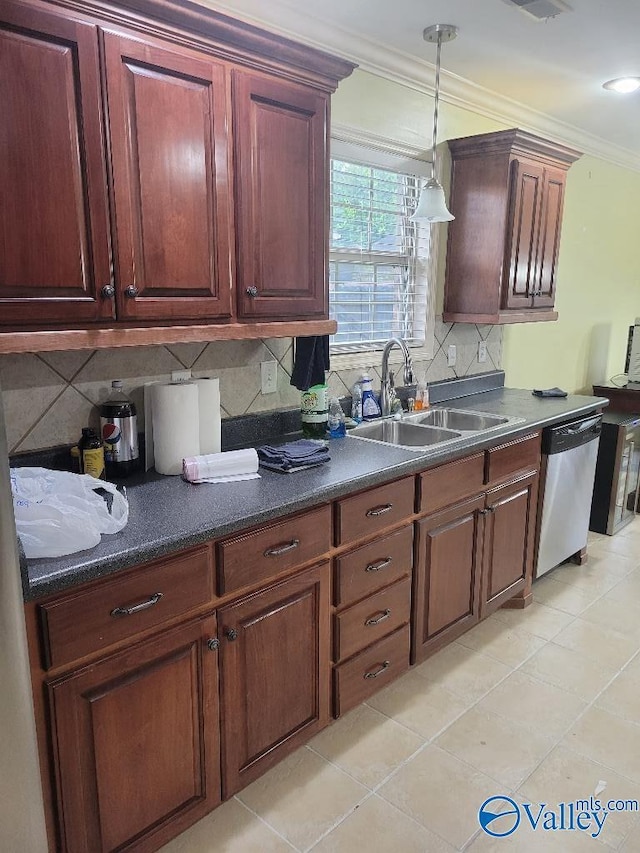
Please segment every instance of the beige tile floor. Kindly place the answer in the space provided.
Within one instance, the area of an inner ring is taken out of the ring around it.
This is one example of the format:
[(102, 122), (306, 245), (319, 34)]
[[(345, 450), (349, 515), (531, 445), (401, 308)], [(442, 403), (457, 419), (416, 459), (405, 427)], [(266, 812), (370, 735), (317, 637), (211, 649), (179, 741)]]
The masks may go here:
[(566, 564), (534, 585), (535, 603), (525, 611), (501, 610), (337, 722), (235, 797), (162, 849), (164, 853), (266, 853), (295, 850), (322, 853), (438, 853), (448, 851), (534, 853), (539, 850), (640, 853), (640, 812), (610, 812), (597, 840), (580, 831), (535, 832), (523, 823), (508, 839), (491, 838), (479, 828), (477, 808), (488, 796), (506, 794), (520, 802), (557, 804), (563, 801), (588, 798), (604, 785), (601, 797), (640, 801), (640, 517), (613, 538), (590, 534), (589, 561), (584, 568)]

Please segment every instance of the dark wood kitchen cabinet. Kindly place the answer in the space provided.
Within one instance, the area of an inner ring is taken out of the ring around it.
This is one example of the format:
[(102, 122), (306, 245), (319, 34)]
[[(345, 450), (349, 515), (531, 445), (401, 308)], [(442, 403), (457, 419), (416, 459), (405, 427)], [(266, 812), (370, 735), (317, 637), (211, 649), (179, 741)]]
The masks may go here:
[(237, 217), (238, 311), (242, 319), (283, 319), (293, 317), (325, 316), (328, 308), (325, 257), (328, 201), (327, 166), (328, 159), (327, 142), (328, 97), (315, 90), (240, 71), (233, 71)]
[(540, 434), (536, 433), (425, 472), (421, 475), (420, 511), (427, 514), (416, 522), (416, 567), (414, 579), (412, 662), (420, 662), (508, 601), (520, 596), (525, 607), (530, 593), (536, 520), (538, 477), (540, 462)]
[(58, 797), (60, 847), (69, 853), (92, 853), (128, 849), (153, 850), (220, 803), (219, 711), (218, 704), (218, 654), (207, 645), (216, 635), (216, 618), (210, 616), (174, 630), (47, 684), (51, 712)]
[(104, 36), (109, 133), (113, 179), (114, 219), (117, 236), (115, 257), (117, 314), (121, 320), (180, 320), (228, 317), (231, 312), (231, 272), (229, 260), (232, 245), (230, 192), (228, 182), (225, 66), (202, 55), (155, 41), (128, 38), (107, 32)]
[(558, 316), (554, 310), (557, 267), (566, 174), (571, 164), (580, 156), (580, 152), (515, 129), (448, 141), (452, 157), (451, 209), (456, 218), (449, 225), (443, 318), (449, 322), (491, 323), (495, 324), (553, 320)]
[(223, 771), (223, 792), (225, 799), (238, 791), (307, 740), (328, 723), (330, 695), (330, 638), (329, 621), (330, 587), (329, 563), (325, 563), (301, 573), (279, 584), (219, 610), (220, 635)]
[(527, 580), (531, 578), (535, 529), (538, 483), (538, 470), (527, 473), (523, 477), (487, 492), (487, 503), (484, 518), (485, 522), (480, 617), (484, 618), (497, 609), (505, 602), (524, 590)]
[[(326, 262), (328, 215), (328, 96), (354, 65), (210, 11), (161, 0), (145, 0), (139, 13), (127, 2), (5, 0), (0, 11), (0, 108), (6, 132), (0, 136), (0, 328), (0, 352), (239, 338), (329, 332)], [(311, 331), (295, 323), (310, 321)]]
[(113, 320), (113, 301), (102, 298), (102, 288), (111, 285), (110, 246), (105, 159), (103, 138), (97, 27), (93, 24), (16, 3), (4, 2), (0, 11), (0, 278), (0, 326), (55, 322), (85, 322)]

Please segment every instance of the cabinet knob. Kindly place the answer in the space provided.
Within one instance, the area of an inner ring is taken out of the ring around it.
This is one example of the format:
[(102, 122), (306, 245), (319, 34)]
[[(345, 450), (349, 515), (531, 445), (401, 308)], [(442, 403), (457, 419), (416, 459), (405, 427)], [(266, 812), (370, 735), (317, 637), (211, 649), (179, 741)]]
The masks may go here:
[(124, 291), (125, 296), (132, 299), (137, 297), (139, 292), (136, 286), (130, 284)]
[(220, 643), (219, 639), (217, 638), (210, 638), (207, 642), (207, 648), (211, 651), (215, 651), (219, 649)]
[(229, 641), (234, 641), (238, 638), (238, 633), (236, 629), (232, 628), (225, 631), (225, 635)]
[(251, 297), (253, 298), (257, 296), (258, 294), (258, 288), (253, 285), (246, 288), (246, 294)]
[(115, 287), (111, 284), (107, 284), (102, 287), (101, 291), (101, 295), (103, 299), (113, 299), (115, 295)]

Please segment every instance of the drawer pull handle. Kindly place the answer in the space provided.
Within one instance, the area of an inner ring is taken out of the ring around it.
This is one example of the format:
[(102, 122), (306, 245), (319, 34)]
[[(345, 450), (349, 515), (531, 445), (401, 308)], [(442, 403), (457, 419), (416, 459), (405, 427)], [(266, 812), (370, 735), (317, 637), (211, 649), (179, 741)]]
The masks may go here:
[(387, 504), (366, 510), (366, 517), (376, 517), (384, 514), (388, 512), (393, 508), (393, 504)]
[(368, 564), (365, 568), (365, 572), (377, 572), (385, 568), (392, 563), (392, 557), (387, 557), (377, 563)]
[(366, 620), (364, 624), (367, 626), (375, 626), (389, 618), (391, 614), (391, 610), (387, 608), (383, 611), (382, 611), (381, 615), (375, 618), (373, 617)]
[(270, 548), (264, 551), (264, 557), (273, 557), (282, 555), (298, 547), (301, 542), (297, 539), (293, 539), (292, 541), (286, 544), (281, 545)]
[(113, 617), (130, 616), (147, 609), (157, 604), (162, 599), (163, 594), (159, 592), (153, 594), (146, 600), (138, 604), (128, 607), (117, 607), (112, 610), (110, 614)]
[(365, 679), (369, 679), (378, 677), (381, 674), (392, 664), (389, 660), (385, 660), (379, 669), (374, 671), (365, 673), (363, 677)]

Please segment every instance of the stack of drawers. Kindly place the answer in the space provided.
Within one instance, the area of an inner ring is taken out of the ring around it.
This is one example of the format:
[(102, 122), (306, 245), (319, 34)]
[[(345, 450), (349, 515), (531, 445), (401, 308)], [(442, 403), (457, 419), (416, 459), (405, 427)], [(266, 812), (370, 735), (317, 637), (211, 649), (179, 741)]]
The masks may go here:
[(413, 561), (413, 526), (410, 520), (414, 512), (415, 500), (414, 477), (409, 477), (399, 481), (346, 498), (336, 504), (335, 531), (337, 547), (353, 545), (334, 559), (333, 627), (334, 693), (334, 713), (336, 718), (358, 704), (408, 668), (410, 644), (411, 580)]

